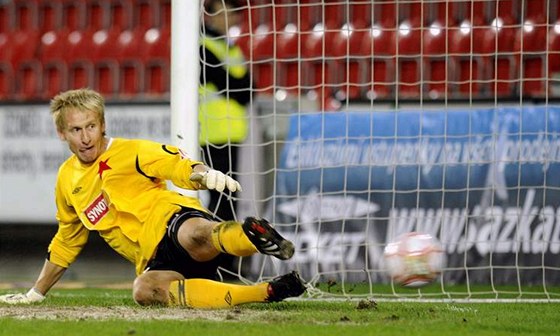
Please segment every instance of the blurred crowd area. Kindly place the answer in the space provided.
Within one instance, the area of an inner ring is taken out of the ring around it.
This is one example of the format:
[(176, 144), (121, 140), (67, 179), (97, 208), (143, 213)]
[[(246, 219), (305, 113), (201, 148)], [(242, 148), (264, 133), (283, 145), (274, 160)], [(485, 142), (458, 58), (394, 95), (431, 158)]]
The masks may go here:
[(132, 98), (165, 99), (169, 96), (170, 48), (170, 20), (171, 0), (0, 0), (0, 100), (28, 101), (49, 99), (58, 92), (71, 88), (90, 87), (102, 92), (109, 99), (123, 100)]
[[(560, 7), (557, 0), (391, 0), (362, 1), (338, 0), (240, 0), (238, 10), (242, 17), (241, 23), (231, 28), (229, 38), (242, 47), (253, 74), (255, 96), (265, 98), (303, 97), (317, 102), (317, 108), (328, 109), (338, 106), (327, 102), (415, 99), (438, 101), (452, 99), (476, 99), (524, 97), (560, 97)], [(62, 90), (87, 86), (103, 93), (108, 99), (116, 101), (167, 101), (170, 93), (170, 72), (171, 0), (0, 0), (0, 99), (7, 101), (39, 101), (48, 99)]]

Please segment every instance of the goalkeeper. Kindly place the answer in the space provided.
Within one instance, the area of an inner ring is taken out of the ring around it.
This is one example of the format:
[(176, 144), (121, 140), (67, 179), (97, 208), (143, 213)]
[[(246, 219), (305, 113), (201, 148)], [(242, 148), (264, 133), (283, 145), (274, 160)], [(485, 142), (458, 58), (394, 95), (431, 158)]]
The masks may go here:
[(205, 189), (234, 192), (241, 188), (237, 181), (190, 158), (176, 147), (145, 140), (134, 140), (108, 137), (105, 133), (104, 98), (98, 93), (88, 88), (63, 92), (51, 101), (50, 108), (59, 138), (67, 143), (73, 155), (62, 164), (59, 170), (55, 189), (58, 229), (49, 246), (46, 261), (33, 287), (26, 293), (0, 295), (0, 303), (29, 303), (42, 301), (47, 293), (76, 259), (87, 242), (89, 233), (95, 231), (118, 253), (135, 265), (137, 276), (133, 284), (133, 298), (139, 305), (178, 305), (196, 308), (222, 308), (250, 302), (271, 302), (301, 295), (305, 290), (305, 285), (297, 273), (291, 272), (267, 282), (250, 285), (239, 285), (215, 281), (219, 255), (249, 256), (259, 252), (285, 260), (291, 258), (295, 247), (271, 227), (266, 220), (249, 217), (242, 223), (233, 221), (219, 222), (211, 217), (197, 198), (184, 196), (165, 187), (167, 179), (182, 188), (194, 190)]

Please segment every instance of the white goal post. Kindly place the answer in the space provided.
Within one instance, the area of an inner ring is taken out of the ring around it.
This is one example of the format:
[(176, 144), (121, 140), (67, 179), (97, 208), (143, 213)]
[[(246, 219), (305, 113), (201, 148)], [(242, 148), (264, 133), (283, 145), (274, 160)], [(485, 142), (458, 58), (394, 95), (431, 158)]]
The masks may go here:
[[(403, 232), (418, 231), (431, 233), (443, 243), (448, 262), (436, 285), (413, 291), (403, 291), (393, 284), (387, 298), (556, 300), (560, 298), (560, 46), (560, 5), (554, 0), (467, 0), (456, 1), (426, 0), (395, 1), (303, 0), (240, 0), (241, 23), (230, 29), (227, 38), (242, 48), (253, 77), (249, 135), (241, 146), (240, 164), (229, 172), (238, 175), (245, 190), (237, 196), (236, 217), (255, 215), (265, 217), (296, 244), (296, 254), (289, 262), (256, 256), (239, 262), (233, 272), (246, 281), (265, 279), (296, 268), (314, 288), (314, 297), (384, 297), (376, 288), (390, 284), (382, 256), (383, 246)], [(200, 24), (204, 26), (204, 12), (198, 1), (188, 1), (200, 15)], [(337, 283), (338, 292), (330, 292), (330, 284)], [(197, 144), (197, 136), (187, 140)], [(360, 286), (366, 291), (353, 291)]]

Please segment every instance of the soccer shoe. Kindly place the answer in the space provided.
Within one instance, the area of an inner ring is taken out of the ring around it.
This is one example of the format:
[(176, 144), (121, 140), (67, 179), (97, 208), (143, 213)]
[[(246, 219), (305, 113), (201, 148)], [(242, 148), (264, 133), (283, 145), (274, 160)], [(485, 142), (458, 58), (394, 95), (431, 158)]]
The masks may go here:
[(292, 272), (275, 278), (270, 281), (268, 287), (268, 295), (267, 302), (278, 302), (290, 297), (296, 297), (302, 295), (306, 290), (306, 286), (304, 282), (296, 271), (292, 271)]
[(255, 246), (260, 253), (273, 256), (279, 259), (284, 260), (290, 259), (294, 253), (294, 244), (284, 238), (264, 219), (258, 219), (254, 217), (247, 217), (242, 226), (245, 233), (249, 239)]

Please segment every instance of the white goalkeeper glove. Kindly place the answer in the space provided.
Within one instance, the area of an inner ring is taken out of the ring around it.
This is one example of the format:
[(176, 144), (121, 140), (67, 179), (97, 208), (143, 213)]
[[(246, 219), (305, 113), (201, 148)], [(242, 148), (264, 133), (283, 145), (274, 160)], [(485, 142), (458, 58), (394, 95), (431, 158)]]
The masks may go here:
[(44, 300), (45, 296), (38, 292), (35, 288), (31, 288), (27, 293), (8, 294), (0, 296), (0, 302), (4, 303), (13, 304), (28, 304), (36, 302), (40, 302)]
[(205, 188), (211, 190), (215, 190), (221, 192), (227, 188), (230, 192), (240, 191), (242, 190), (241, 185), (234, 179), (217, 170), (212, 169), (202, 172), (196, 172), (190, 175), (190, 179), (191, 181), (199, 183)]

